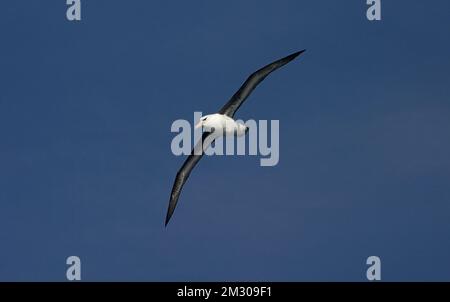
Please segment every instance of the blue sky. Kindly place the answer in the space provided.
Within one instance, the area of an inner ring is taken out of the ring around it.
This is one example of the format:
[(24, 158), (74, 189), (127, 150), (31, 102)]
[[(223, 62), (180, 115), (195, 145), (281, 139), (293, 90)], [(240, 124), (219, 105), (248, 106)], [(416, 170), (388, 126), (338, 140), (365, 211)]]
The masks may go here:
[[(382, 281), (450, 280), (450, 68), (449, 1), (382, 1), (382, 22), (367, 22), (365, 1), (256, 1), (122, 1), (110, 0), (82, 1), (82, 22), (67, 22), (65, 1), (17, 1), (3, 2), (0, 19), (0, 281), (65, 281), (66, 257), (77, 254), (82, 260), (82, 280), (109, 281), (365, 281), (367, 256), (380, 256), (382, 264)], [(163, 224), (173, 179), (184, 158), (172, 156), (170, 124), (178, 118), (191, 120), (194, 111), (217, 112), (251, 72), (273, 60), (306, 47), (306, 54), (265, 80), (238, 112), (238, 119), (280, 119), (280, 163), (274, 167), (260, 167), (258, 157), (205, 157), (190, 177), (168, 229)]]

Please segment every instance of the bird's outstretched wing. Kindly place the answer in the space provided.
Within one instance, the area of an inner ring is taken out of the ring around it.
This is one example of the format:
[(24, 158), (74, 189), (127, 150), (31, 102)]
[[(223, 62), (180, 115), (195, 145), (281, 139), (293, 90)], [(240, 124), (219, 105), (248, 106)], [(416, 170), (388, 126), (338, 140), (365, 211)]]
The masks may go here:
[(232, 118), (238, 109), (256, 87), (260, 83), (272, 72), (285, 65), (294, 59), (306, 50), (301, 50), (303, 51), (296, 52), (288, 56), (269, 64), (250, 75), (247, 79), (239, 89), (224, 106), (220, 109), (219, 113), (226, 115)]
[[(234, 114), (258, 84), (262, 81), (272, 72), (288, 63), (305, 51), (304, 49), (272, 63), (262, 68), (251, 75), (248, 78), (236, 93), (232, 97), (221, 109), (219, 113), (233, 118)], [(200, 160), (203, 155), (203, 151), (208, 146), (202, 145), (212, 133), (208, 132), (204, 132), (202, 138), (202, 140), (198, 142), (185, 162), (177, 174), (172, 190), (168, 209), (165, 222), (166, 227), (171, 218), (175, 209), (183, 186), (187, 180), (192, 170)], [(196, 150), (201, 150), (201, 153), (193, 152)], [(202, 149), (196, 149), (200, 147)]]
[[(172, 191), (170, 196), (170, 200), (165, 222), (166, 227), (175, 209), (183, 186), (187, 180), (192, 170), (201, 159), (206, 148), (205, 144), (203, 147), (198, 144), (203, 144), (212, 133), (210, 132), (204, 132), (201, 139), (194, 148), (191, 153), (186, 160), (183, 165), (177, 173), (173, 186)], [(201, 150), (201, 152), (193, 152), (196, 150)], [(203, 149), (196, 149), (201, 148)]]

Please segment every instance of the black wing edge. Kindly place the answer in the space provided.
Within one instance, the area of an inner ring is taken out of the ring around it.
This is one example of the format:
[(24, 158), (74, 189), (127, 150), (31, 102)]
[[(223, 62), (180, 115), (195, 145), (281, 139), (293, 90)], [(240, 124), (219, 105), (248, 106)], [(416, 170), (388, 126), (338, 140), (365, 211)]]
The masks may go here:
[(175, 210), (181, 191), (189, 176), (191, 172), (196, 165), (200, 160), (204, 154), (204, 150), (202, 150), (201, 154), (195, 154), (194, 150), (199, 147), (198, 144), (203, 144), (208, 136), (212, 133), (208, 132), (204, 132), (201, 139), (194, 148), (177, 173), (172, 189), (168, 208), (165, 221), (165, 227), (166, 227), (172, 216)]
[(219, 111), (219, 113), (232, 117), (242, 104), (256, 87), (260, 83), (272, 72), (285, 65), (306, 51), (306, 49), (303, 49), (278, 60), (267, 65), (258, 70), (249, 76), (239, 89), (230, 99)]

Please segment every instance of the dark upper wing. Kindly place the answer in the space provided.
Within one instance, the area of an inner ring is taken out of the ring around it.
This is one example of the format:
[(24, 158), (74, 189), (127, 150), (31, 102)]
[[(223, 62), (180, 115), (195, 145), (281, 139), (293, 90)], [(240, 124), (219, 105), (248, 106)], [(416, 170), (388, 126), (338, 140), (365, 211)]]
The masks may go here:
[(292, 54), (265, 66), (249, 76), (242, 86), (220, 110), (219, 113), (226, 115), (230, 117), (233, 117), (235, 113), (242, 104), (255, 88), (261, 82), (272, 72), (288, 63), (306, 50), (303, 50)]
[(203, 155), (203, 150), (198, 154), (194, 153), (194, 150), (200, 150), (200, 146), (202, 146), (198, 144), (203, 144), (211, 133), (209, 132), (204, 132), (201, 139), (194, 148), (191, 153), (186, 160), (183, 165), (177, 173), (175, 181), (172, 190), (168, 209), (165, 222), (165, 226), (168, 223), (174, 211), (176, 206), (183, 186), (187, 180), (192, 170), (200, 160)]

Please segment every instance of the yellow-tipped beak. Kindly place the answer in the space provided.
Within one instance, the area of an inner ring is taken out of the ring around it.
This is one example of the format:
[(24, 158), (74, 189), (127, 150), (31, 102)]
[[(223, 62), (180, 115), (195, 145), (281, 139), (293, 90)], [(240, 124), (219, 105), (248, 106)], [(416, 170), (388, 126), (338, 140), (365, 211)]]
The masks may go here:
[(198, 129), (202, 127), (202, 121), (199, 121), (195, 126), (195, 127), (193, 128)]

